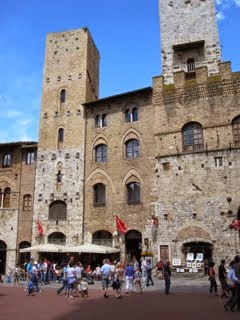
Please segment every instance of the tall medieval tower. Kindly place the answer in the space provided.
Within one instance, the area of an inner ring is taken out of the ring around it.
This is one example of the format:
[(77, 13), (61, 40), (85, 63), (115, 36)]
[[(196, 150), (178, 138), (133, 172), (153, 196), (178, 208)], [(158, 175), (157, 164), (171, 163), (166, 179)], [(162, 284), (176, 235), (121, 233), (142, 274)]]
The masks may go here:
[[(87, 28), (52, 34), (47, 35), (41, 109), (37, 167), (36, 174), (32, 242), (55, 243), (73, 245), (82, 242), (83, 214), (84, 162), (85, 130), (85, 121), (82, 103), (98, 99), (99, 75), (99, 53)], [(38, 218), (43, 227), (43, 236), (37, 238), (37, 231), (36, 222)]]
[(182, 71), (188, 72), (188, 78), (194, 77), (194, 72), (196, 67), (207, 66), (209, 75), (218, 74), (218, 63), (221, 59), (221, 54), (216, 19), (215, 0), (160, 0), (160, 16), (161, 38), (161, 50), (162, 72), (165, 79), (165, 83), (173, 83), (173, 72)]

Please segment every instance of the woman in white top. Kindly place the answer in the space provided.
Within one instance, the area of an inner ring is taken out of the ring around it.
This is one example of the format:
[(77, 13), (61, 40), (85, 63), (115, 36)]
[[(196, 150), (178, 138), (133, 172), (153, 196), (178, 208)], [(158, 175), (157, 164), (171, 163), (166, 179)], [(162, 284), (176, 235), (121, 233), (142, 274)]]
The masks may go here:
[[(74, 286), (77, 280), (76, 272), (74, 266), (74, 262), (69, 262), (69, 264), (67, 270), (67, 293), (66, 297), (69, 298), (73, 298), (73, 292)], [(71, 291), (71, 296), (70, 294)]]

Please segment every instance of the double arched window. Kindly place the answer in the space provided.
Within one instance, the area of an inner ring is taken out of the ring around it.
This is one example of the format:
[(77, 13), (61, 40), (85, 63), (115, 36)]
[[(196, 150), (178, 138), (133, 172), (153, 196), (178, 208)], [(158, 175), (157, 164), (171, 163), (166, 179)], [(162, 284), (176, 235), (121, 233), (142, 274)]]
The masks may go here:
[(97, 115), (95, 119), (95, 124), (97, 128), (102, 128), (107, 126), (107, 115), (105, 114), (101, 115)]
[(126, 109), (125, 114), (125, 122), (134, 122), (138, 121), (138, 109), (137, 107), (133, 107), (133, 108)]
[(93, 202), (94, 206), (100, 207), (104, 207), (106, 202), (106, 188), (104, 184), (102, 183), (98, 183), (93, 186)]
[(202, 150), (204, 147), (203, 135), (203, 131), (202, 126), (198, 123), (194, 122), (186, 124), (182, 129), (183, 143), (183, 150), (186, 151), (191, 151)]
[(3, 162), (2, 164), (3, 168), (7, 168), (12, 166), (12, 158), (10, 153), (6, 153), (8, 154), (5, 154), (3, 158)]

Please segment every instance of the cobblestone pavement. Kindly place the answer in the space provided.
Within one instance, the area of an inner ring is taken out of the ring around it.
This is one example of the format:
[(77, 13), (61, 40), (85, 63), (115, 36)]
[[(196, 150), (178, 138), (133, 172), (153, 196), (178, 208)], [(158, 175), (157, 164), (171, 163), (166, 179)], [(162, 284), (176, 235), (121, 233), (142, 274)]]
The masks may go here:
[(94, 284), (89, 286), (89, 298), (76, 297), (72, 299), (66, 299), (64, 293), (58, 297), (56, 290), (60, 285), (56, 283), (41, 287), (42, 292), (33, 296), (26, 296), (23, 282), (18, 286), (13, 286), (4, 284), (0, 284), (0, 320), (26, 319), (43, 320), (69, 320), (82, 319), (87, 320), (100, 319), (112, 317), (116, 320), (133, 318), (139, 320), (165, 317), (168, 320), (179, 319), (198, 320), (213, 317), (219, 320), (232, 319), (239, 319), (240, 312), (226, 312), (223, 307), (224, 301), (218, 296), (210, 295), (208, 282), (206, 278), (196, 279), (172, 278), (171, 294), (167, 297), (164, 293), (164, 281), (155, 279), (155, 285), (144, 289), (143, 295), (123, 295), (122, 299), (117, 299), (112, 289), (108, 290), (110, 295), (108, 299), (103, 298), (100, 281)]

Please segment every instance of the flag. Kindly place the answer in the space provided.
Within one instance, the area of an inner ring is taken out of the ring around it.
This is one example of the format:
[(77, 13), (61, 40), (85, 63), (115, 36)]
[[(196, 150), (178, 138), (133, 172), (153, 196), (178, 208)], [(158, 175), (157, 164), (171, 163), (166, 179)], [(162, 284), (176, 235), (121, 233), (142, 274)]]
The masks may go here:
[(126, 233), (127, 232), (127, 228), (124, 222), (116, 215), (116, 226), (117, 230), (123, 233)]
[(233, 229), (240, 230), (240, 220), (234, 219), (230, 225), (229, 226), (230, 229)]
[(43, 233), (43, 230), (41, 222), (40, 222), (38, 218), (37, 221), (38, 234), (40, 237)]

